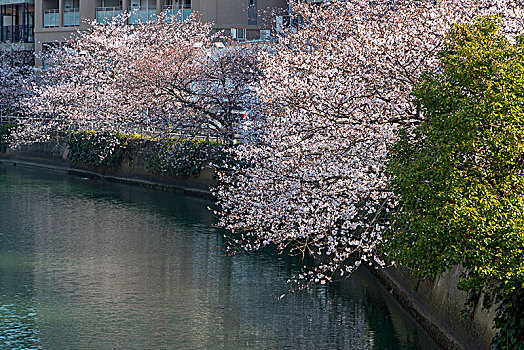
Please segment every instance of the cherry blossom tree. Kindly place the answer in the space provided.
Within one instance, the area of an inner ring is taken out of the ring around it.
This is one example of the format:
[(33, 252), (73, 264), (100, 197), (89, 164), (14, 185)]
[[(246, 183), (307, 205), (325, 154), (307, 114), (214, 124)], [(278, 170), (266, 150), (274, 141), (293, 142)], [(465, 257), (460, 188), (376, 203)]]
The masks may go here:
[(362, 263), (383, 263), (380, 253), (383, 229), (388, 225), (386, 212), (395, 204), (388, 190), (388, 177), (385, 171), (388, 147), (394, 139), (399, 125), (412, 123), (423, 118), (412, 101), (411, 91), (424, 73), (440, 70), (436, 52), (442, 47), (445, 34), (452, 24), (468, 22), (476, 16), (494, 13), (504, 16), (506, 33), (511, 37), (521, 32), (522, 11), (515, 3), (498, 1), (379, 1), (337, 2), (321, 6), (299, 4), (294, 7), (297, 15), (303, 19), (299, 28), (292, 28), (283, 34), (274, 50), (259, 54), (263, 75), (258, 92), (265, 119), (257, 139), (232, 149), (231, 155), (238, 162), (224, 166), (219, 173), (220, 184), (213, 193), (218, 197), (220, 226), (238, 234), (231, 244), (242, 251), (253, 251), (274, 243), (280, 252), (289, 251), (314, 259), (313, 267), (305, 269), (299, 279), (327, 282), (336, 276), (348, 274)]
[[(90, 29), (78, 32), (63, 45), (52, 50), (50, 54), (44, 55), (46, 84), (39, 88), (36, 96), (28, 102), (28, 107), (44, 121), (36, 123), (33, 119), (25, 130), (44, 139), (50, 130), (81, 130), (92, 129), (102, 131), (135, 132), (148, 129), (150, 135), (161, 137), (176, 134), (187, 137), (210, 130), (231, 141), (238, 116), (236, 111), (242, 109), (258, 76), (255, 48), (228, 45), (226, 49), (219, 33), (212, 33), (212, 24), (200, 22), (195, 15), (182, 22), (165, 14), (154, 21), (137, 25), (126, 25), (127, 14), (107, 24), (90, 23)], [(28, 140), (27, 135), (20, 134), (21, 139)]]
[(231, 142), (237, 117), (235, 110), (248, 109), (251, 114), (261, 116), (256, 137), (231, 149), (231, 157), (236, 161), (227, 163), (218, 173), (220, 184), (214, 190), (219, 206), (220, 225), (240, 235), (232, 242), (248, 252), (272, 244), (315, 259), (316, 266), (302, 276), (329, 282), (336, 274), (346, 274), (364, 262), (382, 263), (379, 253), (382, 229), (388, 224), (384, 214), (392, 206), (384, 165), (398, 125), (412, 123), (423, 118), (411, 97), (411, 91), (425, 72), (439, 71), (438, 51), (450, 26), (455, 23), (466, 23), (476, 16), (496, 13), (504, 17), (505, 31), (510, 38), (521, 31), (521, 9), (510, 0), (432, 1), (370, 1), (357, 0), (319, 5), (296, 4), (293, 8), (300, 25), (285, 32), (276, 44), (265, 47), (230, 46), (220, 50), (213, 44), (221, 40), (220, 34), (213, 34), (211, 25), (198, 22), (194, 17), (183, 23), (161, 16), (155, 22), (132, 26), (125, 25), (125, 17), (106, 25), (93, 24), (90, 30), (80, 32), (48, 57), (47, 83), (30, 102), (31, 109), (46, 121), (28, 124), (23, 131), (32, 135), (47, 135), (50, 130), (89, 129), (128, 132), (145, 127), (161, 137), (183, 128), (183, 135), (198, 133), (204, 128), (216, 130)]
[(28, 53), (20, 50), (16, 47), (11, 48), (0, 52), (0, 116), (17, 117), (21, 112), (21, 101), (31, 96), (31, 87), (35, 81), (35, 76), (33, 67), (25, 63), (27, 59), (31, 58)]

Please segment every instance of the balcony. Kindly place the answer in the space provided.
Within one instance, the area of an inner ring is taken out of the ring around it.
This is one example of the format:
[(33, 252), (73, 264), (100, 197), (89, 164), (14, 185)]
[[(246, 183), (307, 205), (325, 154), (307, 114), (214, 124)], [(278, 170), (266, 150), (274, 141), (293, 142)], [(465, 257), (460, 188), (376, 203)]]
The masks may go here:
[(57, 9), (53, 9), (51, 10), (45, 10), (44, 13), (44, 27), (46, 28), (55, 27), (59, 27), (60, 23), (59, 16), (59, 10)]
[(3, 42), (13, 42), (11, 43), (19, 42), (34, 43), (33, 28), (33, 24), (27, 25), (21, 25), (3, 26), (1, 33), (1, 38)]
[(28, 4), (34, 4), (35, 2), (35, 0), (0, 0), (0, 6), (5, 5), (11, 5)]
[(156, 17), (156, 7), (151, 6), (146, 8), (140, 7), (138, 7), (130, 9), (130, 15), (128, 21), (129, 24), (136, 24), (150, 22), (154, 21)]
[(79, 8), (70, 8), (64, 10), (64, 25), (65, 27), (74, 26), (79, 26), (80, 24)]
[(112, 22), (114, 19), (122, 14), (122, 8), (120, 7), (98, 7), (100, 8), (96, 8), (96, 19), (97, 23), (102, 24), (110, 22)]
[(173, 6), (163, 6), (163, 10), (167, 15), (166, 17), (176, 21), (185, 21), (191, 14), (191, 9), (190, 5), (177, 5)]

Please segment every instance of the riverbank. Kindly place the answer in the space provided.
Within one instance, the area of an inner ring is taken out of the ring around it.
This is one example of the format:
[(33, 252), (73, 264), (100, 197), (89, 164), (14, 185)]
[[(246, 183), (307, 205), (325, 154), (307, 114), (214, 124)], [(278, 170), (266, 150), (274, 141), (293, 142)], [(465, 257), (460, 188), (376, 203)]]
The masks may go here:
[(18, 349), (226, 349), (395, 349), (439, 350), (431, 338), (395, 301), (365, 269), (358, 270), (349, 279), (329, 285), (314, 284), (308, 291), (278, 297), (288, 290), (286, 279), (300, 270), (299, 259), (279, 255), (273, 250), (229, 256), (225, 252), (227, 241), (222, 232), (213, 227), (216, 218), (208, 208), (211, 202), (174, 192), (160, 191), (76, 177), (50, 170), (5, 164), (0, 166), (0, 302), (3, 308), (0, 324), (1, 348)]
[[(420, 281), (401, 268), (389, 268), (384, 270), (371, 270), (384, 287), (423, 327), (443, 349), (491, 349), (490, 343), (494, 333), (493, 326), (494, 310), (486, 311), (479, 306), (475, 308), (473, 313), (467, 316), (460, 316), (467, 297), (466, 293), (459, 291), (456, 287), (462, 271), (457, 267), (435, 281)], [(11, 164), (46, 168), (78, 176), (163, 190), (179, 191), (188, 195), (206, 198), (212, 198), (209, 188), (214, 182), (212, 169), (207, 168), (197, 177), (184, 177), (154, 174), (147, 168), (148, 150), (141, 150), (135, 153), (132, 160), (124, 159), (118, 168), (88, 165), (67, 160), (68, 144), (64, 143), (53, 143), (35, 144), (23, 147), (15, 151), (9, 150), (0, 156), (0, 162)]]
[(494, 326), (495, 307), (486, 310), (481, 307), (482, 296), (470, 313), (463, 312), (468, 296), (464, 291), (458, 290), (457, 285), (463, 271), (463, 267), (455, 267), (436, 280), (421, 280), (413, 276), (408, 270), (401, 267), (391, 267), (383, 269), (370, 269), (371, 271), (388, 291), (419, 323), (443, 349), (485, 350), (492, 349), (491, 341), (495, 333)]
[(147, 166), (149, 153), (147, 149), (134, 151), (132, 158), (125, 157), (118, 167), (97, 166), (85, 164), (81, 162), (73, 162), (68, 159), (69, 148), (66, 141), (61, 142), (37, 143), (20, 147), (16, 150), (9, 149), (4, 153), (0, 153), (0, 162), (46, 168), (64, 172), (72, 175), (89, 178), (93, 178), (110, 182), (123, 183), (161, 190), (168, 190), (179, 191), (185, 194), (209, 199), (213, 198), (209, 189), (215, 182), (212, 169), (206, 167), (197, 177), (187, 176), (175, 176), (152, 173)]

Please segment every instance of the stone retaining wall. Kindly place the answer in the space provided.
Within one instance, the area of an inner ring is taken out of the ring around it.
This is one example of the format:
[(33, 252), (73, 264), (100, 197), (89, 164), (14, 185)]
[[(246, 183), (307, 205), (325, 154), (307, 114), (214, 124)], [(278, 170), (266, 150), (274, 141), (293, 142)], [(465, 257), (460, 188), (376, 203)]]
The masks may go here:
[(136, 151), (131, 160), (125, 157), (120, 166), (116, 168), (103, 166), (95, 166), (82, 163), (69, 161), (67, 157), (69, 149), (65, 139), (58, 142), (36, 143), (29, 145), (23, 146), (16, 150), (9, 150), (5, 153), (0, 153), (0, 161), (25, 163), (31, 165), (45, 166), (66, 171), (71, 174), (88, 177), (100, 178), (109, 181), (127, 183), (149, 187), (180, 190), (190, 194), (211, 198), (209, 187), (215, 183), (213, 169), (206, 167), (198, 177), (155, 174), (147, 169), (148, 156), (152, 153), (146, 149)]
[(464, 269), (458, 266), (446, 273), (441, 277), (434, 280), (420, 280), (403, 268), (393, 267), (382, 269), (371, 269), (384, 286), (407, 311), (411, 313), (414, 317), (435, 340), (441, 346), (445, 349), (451, 349), (478, 350), (491, 349), (491, 340), (495, 334), (494, 326), (495, 307), (485, 311), (481, 306), (481, 299), (471, 315), (461, 315), (468, 294), (456, 288)]

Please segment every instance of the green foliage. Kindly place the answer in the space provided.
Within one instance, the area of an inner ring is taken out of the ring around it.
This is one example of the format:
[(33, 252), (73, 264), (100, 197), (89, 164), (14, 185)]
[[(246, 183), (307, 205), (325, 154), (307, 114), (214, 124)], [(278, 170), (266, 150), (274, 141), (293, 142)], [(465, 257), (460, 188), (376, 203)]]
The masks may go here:
[[(455, 265), (462, 264), (468, 271), (458, 286), (464, 290), (481, 289), (502, 300), (524, 288), (524, 48), (521, 39), (512, 45), (499, 31), (499, 19), (495, 17), (480, 17), (473, 24), (452, 26), (440, 56), (442, 71), (438, 74), (427, 75), (413, 93), (425, 119), (417, 128), (401, 130), (398, 142), (391, 148), (389, 168), (392, 178), (392, 190), (400, 201), (398, 209), (393, 215), (392, 230), (386, 234), (386, 250), (398, 262), (424, 277), (433, 278)], [(498, 310), (515, 310), (504, 302)]]
[(99, 165), (110, 167), (118, 166), (122, 162), (125, 151), (129, 141), (132, 136), (118, 133), (106, 132), (82, 131), (72, 133), (70, 137), (68, 159), (72, 161), (79, 161), (86, 164)]
[[(164, 173), (181, 176), (197, 176), (201, 171), (207, 162), (221, 159), (222, 148), (215, 143), (198, 140), (174, 140), (160, 141), (148, 140), (155, 145), (152, 156), (147, 166), (153, 173)], [(78, 161), (87, 164), (114, 167), (119, 166), (126, 155), (132, 160), (134, 147), (131, 139), (140, 139), (140, 135), (131, 135), (118, 133), (87, 131), (73, 132), (70, 137), (68, 158), (72, 161)]]
[(499, 300), (501, 303), (497, 310), (495, 320), (495, 325), (499, 330), (493, 340), (494, 349), (515, 350), (520, 350), (524, 349), (524, 290), (520, 289), (515, 289), (515, 290), (505, 295)]
[(9, 141), (8, 139), (11, 133), (12, 129), (16, 127), (16, 125), (12, 124), (6, 124), (8, 125), (4, 125), (0, 126), (0, 153), (6, 152), (9, 146)]
[(198, 176), (203, 169), (207, 162), (215, 161), (221, 158), (223, 153), (222, 148), (218, 144), (208, 142), (204, 140), (169, 140), (157, 142), (157, 148), (156, 153), (152, 159), (148, 162), (148, 168), (155, 173), (165, 173), (177, 176)]

